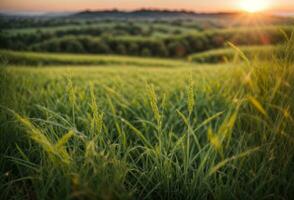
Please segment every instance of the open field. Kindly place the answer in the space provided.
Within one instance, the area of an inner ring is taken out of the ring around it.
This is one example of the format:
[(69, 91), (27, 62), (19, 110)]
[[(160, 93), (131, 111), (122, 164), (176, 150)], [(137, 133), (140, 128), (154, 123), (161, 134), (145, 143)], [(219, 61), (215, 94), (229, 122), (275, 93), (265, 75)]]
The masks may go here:
[[(0, 53), (3, 59), (11, 65), (44, 66), (53, 65), (69, 65), (76, 66), (80, 65), (95, 66), (104, 66), (109, 65), (126, 66), (159, 67), (192, 67), (197, 65), (192, 63), (218, 63), (231, 62), (240, 60), (240, 57), (237, 51), (232, 47), (229, 47), (206, 51), (189, 55), (186, 59), (149, 58), (145, 58), (132, 56), (106, 55), (97, 55), (93, 54), (91, 55), (77, 54), (55, 53), (24, 52), (5, 50), (0, 49)], [(252, 60), (256, 59), (265, 61), (271, 59), (273, 54), (280, 52), (281, 47), (277, 45), (265, 45), (263, 46), (244, 46), (238, 47), (244, 54), (247, 57)]]
[(52, 65), (85, 65), (90, 66), (107, 65), (140, 66), (166, 67), (193, 66), (189, 63), (182, 60), (177, 60), (149, 58), (132, 57), (128, 56), (106, 55), (88, 55), (90, 54), (85, 55), (81, 54), (49, 53), (27, 52), (22, 52), (6, 50), (0, 50), (0, 54), (4, 60), (5, 60), (11, 65), (29, 65), (33, 66)]
[(1, 71), (1, 125), (1, 152), (5, 152), (0, 160), (3, 173), (1, 180), (1, 197), (17, 199), (45, 199), (49, 198), (56, 199), (72, 198), (83, 199), (152, 199), (156, 198), (165, 199), (258, 199), (267, 197), (275, 199), (280, 198), (289, 199), (293, 198), (294, 181), (293, 168), (293, 96), (293, 42), (287, 46), (283, 59), (275, 62), (252, 62), (244, 60), (244, 64), (213, 65), (181, 66), (171, 68), (151, 67), (117, 67), (111, 66), (95, 68), (75, 67), (16, 67), (10, 66)]

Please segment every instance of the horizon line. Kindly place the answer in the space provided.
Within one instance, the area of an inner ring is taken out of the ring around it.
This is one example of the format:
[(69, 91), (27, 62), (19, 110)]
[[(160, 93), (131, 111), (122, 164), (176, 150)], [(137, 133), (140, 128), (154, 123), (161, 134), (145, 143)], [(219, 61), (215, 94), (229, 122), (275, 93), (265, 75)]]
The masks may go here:
[[(18, 15), (16, 14), (23, 15), (43, 15), (53, 13), (57, 14), (60, 13), (60, 14), (65, 13), (76, 13), (89, 11), (90, 12), (105, 12), (109, 11), (109, 12), (113, 11), (130, 13), (133, 12), (145, 10), (148, 11), (153, 11), (180, 12), (184, 12), (198, 14), (232, 14), (245, 13), (247, 12), (241, 9), (226, 9), (204, 10), (190, 10), (183, 8), (178, 9), (164, 8), (141, 7), (134, 9), (120, 9), (113, 7), (115, 8), (111, 8), (99, 9), (87, 8), (76, 10), (63, 10), (65, 11), (58, 10), (56, 11), (52, 10), (52, 11), (48, 10), (44, 11), (40, 10), (39, 11), (35, 10), (21, 10), (3, 9), (3, 11), (0, 7), (0, 13), (6, 15)], [(256, 13), (274, 15), (287, 16), (289, 17), (294, 16), (294, 9), (268, 9), (270, 10), (266, 10), (258, 12)]]

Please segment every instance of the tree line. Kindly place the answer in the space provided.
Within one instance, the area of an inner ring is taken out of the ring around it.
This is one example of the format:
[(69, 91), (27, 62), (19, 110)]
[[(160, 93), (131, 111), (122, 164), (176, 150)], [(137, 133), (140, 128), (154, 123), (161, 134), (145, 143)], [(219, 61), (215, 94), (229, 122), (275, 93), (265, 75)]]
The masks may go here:
[(139, 56), (170, 57), (183, 57), (191, 54), (217, 48), (224, 47), (227, 41), (229, 41), (237, 45), (260, 45), (277, 44), (283, 42), (286, 34), (290, 35), (293, 30), (293, 27), (284, 27), (282, 32), (276, 28), (272, 27), (270, 28), (248, 29), (231, 29), (210, 31), (206, 31), (198, 33), (181, 35), (169, 35), (168, 37), (120, 36), (115, 37), (112, 35), (103, 35), (99, 37), (90, 34), (86, 31), (82, 34), (75, 34), (73, 31), (70, 35), (58, 33), (61, 35), (40, 32), (35, 34), (28, 34), (6, 35), (4, 33), (0, 34), (0, 48), (5, 49), (33, 51), (54, 52), (83, 53), (102, 54), (134, 55)]

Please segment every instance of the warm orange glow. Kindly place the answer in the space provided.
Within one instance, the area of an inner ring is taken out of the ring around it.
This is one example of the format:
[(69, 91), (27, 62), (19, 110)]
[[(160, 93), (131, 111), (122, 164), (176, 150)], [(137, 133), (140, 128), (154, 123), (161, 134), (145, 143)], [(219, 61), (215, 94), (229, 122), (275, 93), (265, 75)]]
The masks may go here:
[(269, 6), (268, 4), (270, 4), (265, 0), (243, 0), (240, 5), (241, 9), (247, 12), (254, 13), (254, 12), (258, 12), (266, 10)]
[(294, 0), (204, 0), (206, 1), (200, 0), (159, 0), (153, 1), (149, 0), (0, 0), (0, 11), (34, 11), (38, 12), (41, 11), (48, 12), (79, 11), (88, 9), (91, 10), (110, 10), (115, 8), (121, 10), (134, 10), (144, 8), (179, 10), (183, 9), (186, 10), (200, 12), (230, 12), (240, 10), (251, 12), (264, 11), (278, 13), (294, 13)]

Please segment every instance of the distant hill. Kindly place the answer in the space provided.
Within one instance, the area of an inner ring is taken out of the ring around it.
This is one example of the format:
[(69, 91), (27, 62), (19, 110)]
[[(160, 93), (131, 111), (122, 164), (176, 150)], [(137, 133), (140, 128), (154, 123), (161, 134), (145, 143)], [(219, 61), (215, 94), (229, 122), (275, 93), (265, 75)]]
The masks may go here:
[[(244, 13), (240, 12), (217, 12), (205, 13), (183, 10), (169, 10), (147, 9), (140, 9), (132, 11), (126, 11), (114, 9), (110, 10), (86, 10), (78, 12), (0, 12), (0, 20), (5, 18), (10, 19), (19, 19), (26, 18), (30, 19), (32, 18), (45, 19), (45, 20), (54, 18), (65, 19), (83, 19), (87, 20), (105, 19), (111, 19), (115, 20), (126, 19), (148, 19), (152, 20), (159, 19), (187, 19), (185, 18), (193, 19), (197, 18), (214, 19), (223, 19), (227, 18), (239, 21), (244, 17)], [(273, 23), (276, 21), (287, 21), (286, 17), (282, 17), (277, 15), (263, 14), (259, 14), (259, 20), (263, 22), (269, 21), (267, 22)]]
[(67, 17), (72, 15), (76, 13), (72, 12), (18, 12), (14, 11), (16, 12), (0, 12), (0, 18), (2, 17), (9, 18), (13, 18), (11, 19), (18, 18), (58, 18)]
[(92, 11), (88, 10), (76, 13), (72, 15), (71, 16), (71, 17), (80, 18), (152, 18), (156, 19), (161, 18), (185, 18), (204, 17), (225, 16), (234, 16), (240, 13), (235, 12), (227, 13), (224, 12), (216, 13), (198, 13), (190, 11), (180, 10), (163, 10), (143, 9), (139, 9), (141, 10), (130, 11), (110, 10)]

